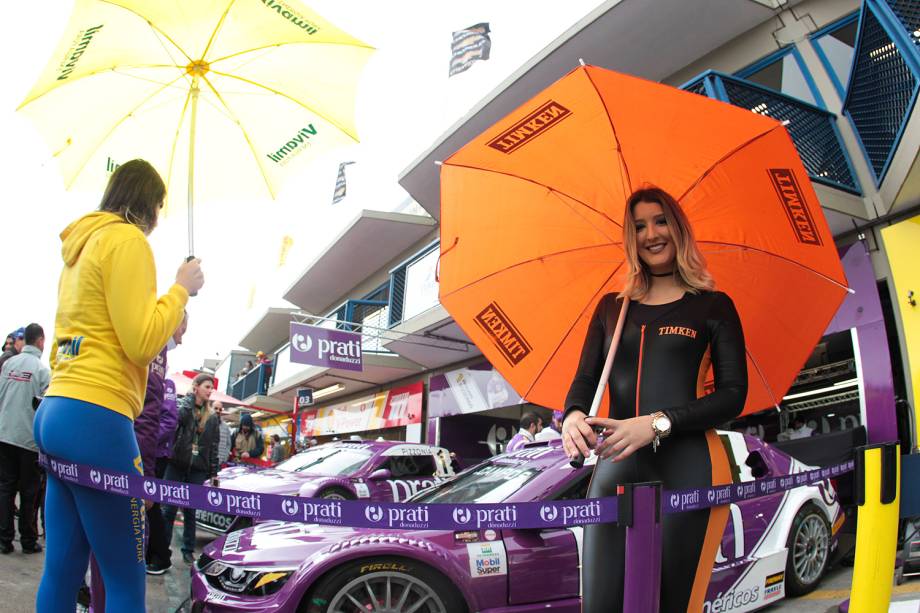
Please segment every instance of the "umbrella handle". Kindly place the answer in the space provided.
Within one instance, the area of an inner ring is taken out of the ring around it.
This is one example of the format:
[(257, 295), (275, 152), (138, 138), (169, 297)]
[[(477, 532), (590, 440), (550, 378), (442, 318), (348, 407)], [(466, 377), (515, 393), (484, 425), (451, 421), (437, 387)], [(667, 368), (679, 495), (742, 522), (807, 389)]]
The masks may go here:
[[(195, 259), (197, 257), (194, 255), (189, 255), (185, 260), (185, 262), (189, 262)], [(194, 297), (198, 295), (197, 290), (196, 292), (190, 293), (189, 296)]]
[[(617, 322), (611, 343), (598, 384), (588, 416), (593, 418), (597, 415), (610, 374), (615, 355), (622, 335), (622, 331), (625, 323), (626, 315), (630, 302), (629, 297), (624, 297), (623, 305), (620, 310)], [(570, 460), (571, 467), (578, 468), (583, 466), (586, 458), (580, 453)]]

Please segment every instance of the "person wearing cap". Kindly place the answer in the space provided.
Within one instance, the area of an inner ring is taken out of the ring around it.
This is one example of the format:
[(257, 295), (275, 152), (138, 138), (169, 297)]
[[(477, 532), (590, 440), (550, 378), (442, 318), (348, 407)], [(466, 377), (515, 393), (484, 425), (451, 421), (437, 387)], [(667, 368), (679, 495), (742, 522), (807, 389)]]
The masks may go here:
[(22, 327), (12, 332), (7, 338), (12, 340), (10, 347), (6, 348), (0, 358), (0, 369), (2, 369), (3, 364), (10, 358), (20, 353), (25, 345), (25, 328)]
[(239, 461), (243, 461), (260, 458), (264, 451), (264, 442), (261, 428), (254, 426), (252, 415), (248, 413), (244, 413), (240, 419), (240, 427), (233, 435), (231, 442), (231, 455)]
[(553, 411), (551, 425), (540, 430), (535, 436), (535, 441), (548, 441), (561, 439), (561, 428), (563, 416), (562, 411), (555, 410), (557, 411)]

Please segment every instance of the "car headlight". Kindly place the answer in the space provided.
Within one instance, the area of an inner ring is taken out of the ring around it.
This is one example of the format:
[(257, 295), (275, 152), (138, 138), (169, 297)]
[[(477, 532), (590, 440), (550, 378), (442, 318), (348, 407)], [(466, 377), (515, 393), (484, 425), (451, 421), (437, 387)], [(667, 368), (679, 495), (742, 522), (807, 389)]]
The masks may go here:
[(209, 585), (225, 592), (238, 595), (257, 596), (267, 596), (275, 593), (282, 588), (293, 573), (295, 569), (254, 569), (226, 564), (218, 561), (214, 561), (201, 569)]

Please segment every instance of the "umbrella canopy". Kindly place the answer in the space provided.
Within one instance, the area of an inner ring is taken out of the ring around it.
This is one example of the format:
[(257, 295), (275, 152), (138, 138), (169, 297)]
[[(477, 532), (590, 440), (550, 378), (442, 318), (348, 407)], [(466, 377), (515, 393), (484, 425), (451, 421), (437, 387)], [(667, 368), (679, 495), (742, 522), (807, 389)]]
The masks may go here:
[(528, 401), (560, 410), (572, 381), (591, 315), (602, 295), (622, 290), (626, 275), (621, 226), (626, 198), (642, 184), (655, 184), (678, 198), (687, 215), (718, 287), (734, 300), (744, 328), (749, 358), (749, 390), (745, 413), (777, 405), (844, 298), (846, 279), (818, 200), (787, 131), (777, 120), (670, 87), (591, 66), (575, 69), (455, 153), (442, 166), (440, 298), (446, 309), (498, 370)]
[(354, 105), (358, 77), (373, 49), (339, 29), (296, 0), (78, 0), (62, 42), (20, 108), (33, 118), (60, 164), (68, 188), (78, 182), (100, 192), (116, 165), (141, 156), (153, 164), (174, 188), (172, 202), (185, 186), (191, 208), (193, 183), (199, 196), (243, 198), (275, 195), (281, 182), (310, 160), (336, 146), (357, 140)]

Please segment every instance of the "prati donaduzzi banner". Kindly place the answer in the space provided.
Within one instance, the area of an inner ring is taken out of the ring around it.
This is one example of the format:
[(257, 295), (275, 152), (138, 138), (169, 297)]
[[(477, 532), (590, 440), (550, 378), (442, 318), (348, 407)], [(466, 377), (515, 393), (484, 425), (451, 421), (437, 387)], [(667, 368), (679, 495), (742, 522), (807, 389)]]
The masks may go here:
[(361, 334), (291, 322), (291, 343), (290, 358), (292, 362), (315, 366), (356, 371), (363, 371), (362, 339)]

